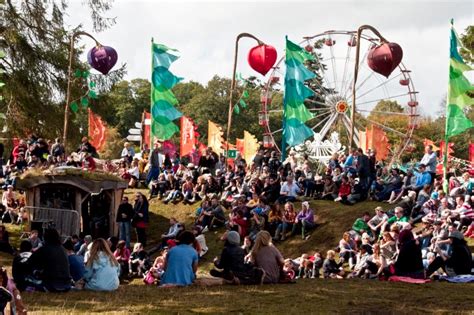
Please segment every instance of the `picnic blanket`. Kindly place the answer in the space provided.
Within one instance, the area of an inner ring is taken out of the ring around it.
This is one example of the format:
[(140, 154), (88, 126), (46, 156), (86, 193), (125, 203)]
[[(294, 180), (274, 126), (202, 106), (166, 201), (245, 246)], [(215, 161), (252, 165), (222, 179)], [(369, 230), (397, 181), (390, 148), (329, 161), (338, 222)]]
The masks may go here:
[(417, 284), (428, 283), (432, 281), (429, 279), (418, 279), (409, 277), (399, 276), (392, 276), (390, 277), (389, 277), (388, 281), (395, 282), (416, 283), (414, 284)]
[(438, 279), (454, 283), (467, 283), (474, 282), (474, 275), (470, 275), (466, 274), (467, 275), (459, 275), (451, 277), (447, 276), (440, 276), (440, 278)]

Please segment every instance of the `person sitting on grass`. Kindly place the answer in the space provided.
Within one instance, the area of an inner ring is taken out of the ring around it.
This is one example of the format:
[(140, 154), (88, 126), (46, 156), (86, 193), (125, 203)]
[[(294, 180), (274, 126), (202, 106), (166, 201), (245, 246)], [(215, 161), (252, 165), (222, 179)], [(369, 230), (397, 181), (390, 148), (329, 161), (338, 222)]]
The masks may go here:
[(82, 279), (85, 271), (83, 258), (80, 256), (78, 256), (74, 253), (72, 240), (67, 239), (63, 244), (63, 246), (66, 251), (68, 257), (69, 267), (70, 273), (73, 281), (76, 283)]
[(348, 262), (350, 270), (354, 266), (355, 262), (356, 255), (358, 251), (357, 243), (355, 241), (351, 236), (350, 232), (345, 232), (342, 238), (339, 243), (339, 254), (340, 258), (342, 258), (344, 262)]
[(287, 230), (292, 229), (293, 226), (295, 222), (296, 216), (296, 212), (295, 212), (293, 203), (289, 202), (287, 202), (284, 207), (284, 211), (283, 215), (282, 222), (277, 228), (273, 240), (276, 241), (284, 241), (286, 238), (286, 234)]
[(370, 213), (368, 212), (364, 212), (363, 216), (359, 218), (357, 218), (353, 224), (351, 229), (351, 233), (355, 240), (359, 241), (361, 237), (364, 233), (368, 233), (371, 236), (372, 232), (368, 224), (368, 223), (370, 219)]
[(292, 231), (292, 235), (296, 235), (296, 234), (300, 229), (302, 239), (308, 239), (310, 235), (309, 236), (308, 232), (315, 227), (314, 217), (314, 213), (312, 209), (310, 209), (309, 205), (310, 204), (306, 201), (302, 203), (302, 209), (298, 214), (295, 219), (295, 223), (293, 224)]
[(194, 197), (193, 193), (194, 189), (193, 179), (192, 176), (188, 176), (185, 178), (185, 182), (182, 185), (183, 204), (190, 204), (194, 203)]
[(138, 277), (142, 277), (145, 273), (150, 267), (150, 263), (148, 254), (144, 249), (142, 244), (140, 243), (135, 243), (133, 247), (133, 251), (130, 255), (129, 264), (129, 269), (132, 274), (136, 274)]
[(20, 291), (24, 291), (28, 285), (27, 277), (30, 276), (30, 270), (28, 266), (28, 261), (32, 254), (32, 247), (30, 242), (26, 240), (23, 240), (20, 245), (20, 250), (15, 256), (13, 260), (12, 267), (12, 275), (15, 283), (17, 287)]
[(41, 284), (36, 286), (36, 288), (42, 291), (55, 292), (68, 292), (71, 288), (71, 278), (68, 259), (66, 252), (61, 243), (60, 235), (56, 229), (47, 229), (44, 233), (44, 238), (45, 244), (32, 254), (28, 261), (30, 267), (34, 274), (41, 280)]
[[(227, 235), (224, 248), (219, 259), (214, 257), (214, 263), (215, 267), (223, 271), (213, 269), (209, 272), (211, 276), (215, 277), (224, 278), (224, 283), (231, 284), (251, 284), (255, 283), (252, 273), (252, 268), (244, 263), (244, 259), (246, 254), (240, 245), (240, 235), (235, 231), (230, 231)], [(263, 273), (264, 272), (260, 271), (260, 278)]]
[(395, 215), (388, 219), (385, 223), (382, 228), (382, 231), (386, 231), (388, 229), (393, 225), (397, 225), (401, 228), (408, 224), (409, 220), (408, 217), (404, 216), (403, 208), (399, 207), (397, 207), (393, 210)]
[(169, 220), (169, 229), (167, 233), (161, 235), (161, 239), (162, 243), (161, 242), (161, 247), (165, 247), (167, 244), (168, 240), (174, 240), (178, 234), (181, 230), (181, 226), (178, 221), (175, 217), (171, 217)]
[(335, 260), (336, 254), (334, 250), (330, 250), (328, 251), (327, 252), (326, 258), (324, 261), (322, 266), (324, 278), (330, 278), (343, 279), (344, 275), (344, 271), (342, 267), (343, 262), (342, 258), (338, 264)]
[(92, 244), (90, 255), (85, 267), (84, 280), (85, 284), (84, 288), (88, 290), (97, 291), (115, 291), (119, 286), (120, 265), (119, 263), (110, 250), (105, 240), (101, 238), (95, 240)]
[(382, 226), (388, 219), (387, 215), (382, 207), (379, 206), (375, 208), (375, 214), (367, 223), (367, 224), (370, 229), (372, 233), (371, 233), (376, 239), (380, 235)]
[(202, 213), (201, 225), (203, 228), (203, 233), (206, 229), (210, 230), (224, 225), (226, 218), (223, 210), (219, 202), (217, 195), (212, 195), (210, 209)]
[(337, 198), (338, 196), (338, 188), (335, 182), (334, 183), (331, 176), (326, 176), (324, 180), (324, 185), (322, 194), (320, 199), (327, 200), (333, 200)]
[(278, 200), (280, 204), (284, 204), (286, 202), (293, 202), (295, 201), (297, 196), (301, 191), (300, 187), (294, 182), (294, 178), (291, 176), (287, 176), (286, 180), (282, 185), (280, 191), (280, 196)]
[(192, 246), (195, 240), (194, 234), (189, 231), (183, 231), (178, 234), (177, 239), (178, 245), (170, 249), (166, 257), (164, 265), (164, 273), (162, 276), (160, 286), (187, 286), (193, 284), (196, 277), (196, 273), (198, 265), (198, 254)]
[(28, 240), (32, 245), (32, 250), (33, 252), (40, 248), (43, 245), (41, 240), (38, 235), (38, 231), (36, 230), (32, 230), (30, 233), (30, 237), (29, 235)]
[(370, 273), (369, 268), (369, 263), (367, 263), (371, 260), (372, 256), (371, 257), (372, 247), (368, 244), (365, 244), (361, 245), (360, 250), (357, 255), (357, 263), (355, 264), (354, 269), (352, 273), (348, 275), (348, 278), (366, 278), (368, 273)]
[(449, 239), (451, 247), (450, 252), (448, 256), (438, 245), (435, 250), (438, 255), (428, 267), (426, 275), (428, 277), (441, 267), (448, 276), (465, 275), (471, 273), (472, 263), (472, 254), (470, 249), (466, 242), (462, 233), (454, 229), (449, 235)]
[(273, 236), (277, 228), (282, 222), (282, 212), (280, 207), (281, 207), (279, 203), (273, 203), (268, 214), (268, 219), (266, 231), (267, 230), (271, 233)]
[(341, 183), (339, 187), (338, 193), (338, 197), (333, 201), (337, 202), (347, 202), (347, 199), (351, 192), (351, 186), (348, 177), (344, 175), (342, 178)]
[(424, 270), (422, 258), (421, 248), (414, 238), (414, 236), (411, 230), (405, 229), (400, 232), (398, 241), (399, 247), (398, 256), (394, 264), (395, 275), (400, 276), (404, 276), (413, 278), (424, 279)]
[(127, 278), (129, 274), (129, 270), (130, 250), (126, 247), (126, 243), (124, 240), (120, 240), (117, 245), (117, 247), (113, 254), (120, 266), (120, 278), (123, 279)]
[(264, 272), (262, 278), (262, 283), (277, 283), (280, 281), (280, 277), (283, 270), (284, 260), (280, 252), (271, 242), (271, 235), (266, 231), (260, 231), (257, 235), (254, 246), (251, 251), (250, 256), (250, 261), (258, 268), (262, 268)]

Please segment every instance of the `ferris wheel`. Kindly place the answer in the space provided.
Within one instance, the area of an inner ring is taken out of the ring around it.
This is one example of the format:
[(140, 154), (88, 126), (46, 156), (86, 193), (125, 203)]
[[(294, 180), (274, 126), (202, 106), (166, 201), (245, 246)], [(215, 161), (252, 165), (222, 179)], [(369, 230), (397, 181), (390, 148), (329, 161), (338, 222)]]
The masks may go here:
[[(314, 131), (314, 138), (320, 140), (328, 139), (335, 131), (345, 140), (350, 139), (351, 129), (351, 111), (357, 31), (338, 31), (332, 30), (312, 36), (303, 37), (299, 45), (316, 57), (314, 62), (307, 68), (316, 74), (316, 78), (306, 84), (316, 95), (305, 100), (305, 104), (309, 111), (315, 116), (305, 124)], [(366, 63), (371, 49), (382, 44), (380, 39), (362, 34), (360, 38), (360, 53), (358, 77), (356, 84), (356, 109), (353, 139), (354, 143), (359, 144), (359, 131), (364, 131), (367, 126), (374, 125), (390, 134), (391, 144), (391, 155), (396, 158), (409, 146), (416, 124), (418, 113), (418, 106), (417, 95), (410, 72), (401, 62), (388, 78), (374, 72)], [(259, 114), (259, 122), (264, 128), (264, 144), (278, 148), (282, 132), (282, 90), (285, 73), (285, 56), (275, 64), (262, 92), (261, 101), (261, 110)], [(375, 108), (382, 100), (388, 105)]]

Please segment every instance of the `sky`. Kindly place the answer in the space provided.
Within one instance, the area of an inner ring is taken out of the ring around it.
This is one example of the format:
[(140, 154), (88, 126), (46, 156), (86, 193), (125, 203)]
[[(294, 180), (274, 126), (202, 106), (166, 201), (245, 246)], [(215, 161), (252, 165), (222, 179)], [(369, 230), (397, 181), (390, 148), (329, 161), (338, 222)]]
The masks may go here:
[[(72, 26), (82, 23), (85, 31), (90, 31), (102, 44), (114, 47), (119, 54), (119, 63), (127, 63), (127, 81), (136, 78), (151, 78), (151, 64), (150, 41), (153, 36), (154, 41), (178, 49), (181, 57), (169, 68), (172, 72), (188, 81), (197, 81), (205, 85), (215, 74), (231, 78), (235, 39), (240, 32), (249, 32), (277, 49), (279, 58), (284, 54), (285, 36), (296, 43), (302, 41), (304, 36), (310, 36), (330, 30), (356, 30), (360, 25), (369, 24), (377, 28), (385, 38), (399, 44), (404, 51), (403, 62), (411, 72), (412, 80), (418, 93), (419, 108), (422, 114), (434, 116), (438, 113), (447, 89), (449, 53), (449, 22), (453, 17), (458, 34), (474, 22), (474, 1), (459, 1), (391, 0), (366, 1), (362, 0), (302, 1), (179, 1), (115, 0), (112, 10), (106, 14), (117, 18), (117, 24), (102, 33), (93, 33), (88, 8), (79, 0), (73, 0), (68, 10), (67, 23)], [(266, 83), (267, 77), (254, 73), (247, 63), (247, 53), (257, 42), (245, 38), (240, 41), (237, 71), (246, 76), (255, 75)], [(81, 43), (89, 50), (93, 44), (89, 38), (82, 38)]]

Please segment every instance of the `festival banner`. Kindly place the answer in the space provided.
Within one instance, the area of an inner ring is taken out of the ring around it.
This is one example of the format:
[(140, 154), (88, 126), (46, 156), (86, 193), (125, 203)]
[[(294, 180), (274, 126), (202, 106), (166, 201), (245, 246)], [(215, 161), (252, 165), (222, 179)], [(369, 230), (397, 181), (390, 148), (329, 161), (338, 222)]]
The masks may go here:
[(213, 149), (213, 151), (219, 155), (224, 153), (224, 151), (222, 147), (224, 141), (223, 136), (223, 132), (221, 127), (209, 120), (208, 121), (208, 144), (207, 146)]
[(185, 116), (181, 116), (181, 123), (180, 130), (181, 128), (180, 143), (180, 156), (182, 157), (192, 153), (195, 148), (197, 143), (197, 139), (195, 131), (196, 129), (193, 121), (189, 118)]
[(242, 157), (244, 154), (244, 139), (241, 139), (237, 138), (236, 141), (236, 148), (241, 155)]
[(470, 143), (469, 146), (469, 161), (472, 163), (474, 163), (474, 143)]
[[(455, 143), (449, 142), (448, 145), (448, 159), (454, 152), (454, 148), (453, 150), (454, 144)], [(440, 141), (440, 157), (441, 159), (444, 155), (445, 143), (445, 141)]]
[(247, 131), (244, 131), (244, 152), (243, 156), (247, 163), (250, 165), (251, 162), (253, 158), (256, 154), (259, 148), (259, 145), (257, 140), (256, 137)]
[(180, 58), (174, 54), (178, 51), (161, 44), (156, 44), (152, 42), (152, 52), (151, 105), (151, 130), (153, 137), (162, 140), (168, 140), (177, 132), (179, 132), (179, 127), (172, 121), (181, 117), (182, 113), (177, 110), (174, 106), (178, 104), (178, 101), (172, 92), (172, 88), (183, 79), (174, 75), (169, 70), (171, 63)]
[(88, 110), (88, 121), (89, 127), (88, 134), (91, 144), (95, 147), (97, 151), (100, 151), (106, 141), (107, 135), (107, 129), (105, 124), (102, 120), (100, 116), (96, 114), (95, 115), (89, 107)]
[(367, 127), (365, 131), (359, 131), (359, 147), (363, 149), (364, 153), (371, 149), (376, 151), (376, 160), (378, 161), (385, 160), (388, 156), (390, 146), (387, 135), (384, 130), (379, 127), (375, 125), (371, 125), (369, 130)]

